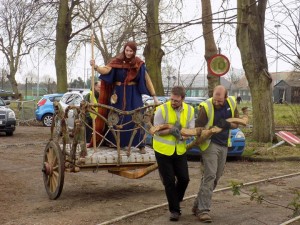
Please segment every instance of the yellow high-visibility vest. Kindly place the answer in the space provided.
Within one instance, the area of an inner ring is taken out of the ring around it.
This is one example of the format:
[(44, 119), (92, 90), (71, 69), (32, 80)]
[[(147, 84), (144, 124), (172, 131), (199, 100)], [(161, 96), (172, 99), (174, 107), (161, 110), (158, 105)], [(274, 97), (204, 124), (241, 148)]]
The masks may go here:
[[(89, 93), (90, 97), (89, 95), (90, 101), (90, 103), (97, 104), (98, 102), (95, 96), (92, 92), (92, 89)], [(91, 113), (89, 113), (92, 119), (96, 119), (97, 115), (94, 115), (96, 114), (89, 112)], [(92, 107), (96, 112), (97, 108), (95, 107)]]
[[(214, 116), (214, 109), (212, 101), (212, 98), (210, 98), (205, 101), (200, 103), (199, 108), (200, 106), (204, 107), (205, 110), (208, 118), (208, 122), (205, 127), (206, 128), (208, 129), (209, 127), (213, 126)], [(236, 106), (236, 101), (234, 96), (229, 96), (227, 99), (227, 101), (230, 107), (231, 111), (232, 117), (234, 117), (234, 113)], [(199, 148), (203, 151), (205, 151), (208, 147), (211, 141), (211, 139), (208, 139), (199, 145)], [(229, 134), (227, 145), (230, 146), (231, 144), (230, 131)]]
[[(153, 147), (155, 151), (165, 155), (170, 156), (174, 154), (176, 148), (176, 151), (177, 155), (181, 155), (185, 153), (186, 151), (186, 141), (178, 141), (174, 136), (169, 134), (169, 135), (160, 136), (154, 135), (153, 140)], [(161, 108), (162, 114), (163, 117), (166, 122), (166, 123), (174, 125), (178, 120), (176, 112), (171, 106), (171, 101), (169, 101), (164, 104), (159, 106), (157, 106)], [(194, 117), (194, 108), (191, 106), (185, 103), (183, 103), (182, 108), (183, 106), (183, 110), (180, 112), (180, 116), (179, 121), (182, 128), (186, 128), (188, 124)]]

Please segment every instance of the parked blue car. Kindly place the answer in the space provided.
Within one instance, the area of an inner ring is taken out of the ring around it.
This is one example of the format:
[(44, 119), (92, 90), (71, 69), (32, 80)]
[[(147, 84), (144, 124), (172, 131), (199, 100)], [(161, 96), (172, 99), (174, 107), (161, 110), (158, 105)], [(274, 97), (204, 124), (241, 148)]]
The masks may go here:
[(56, 101), (58, 101), (58, 103), (63, 95), (64, 94), (56, 93), (54, 94), (52, 94), (44, 95), (37, 104), (37, 108), (35, 112), (36, 118), (38, 121), (42, 121), (43, 125), (47, 127), (50, 127), (52, 123), (52, 119), (54, 112), (53, 102)]

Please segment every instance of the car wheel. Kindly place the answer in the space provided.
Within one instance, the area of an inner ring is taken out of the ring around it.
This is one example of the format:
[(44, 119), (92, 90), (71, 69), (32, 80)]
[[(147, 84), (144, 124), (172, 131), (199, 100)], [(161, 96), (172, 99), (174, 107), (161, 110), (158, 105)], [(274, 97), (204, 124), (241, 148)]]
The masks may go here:
[(53, 124), (52, 123), (53, 115), (51, 114), (47, 114), (42, 117), (42, 122), (44, 126), (49, 127)]
[(13, 131), (7, 131), (6, 134), (6, 136), (12, 136), (13, 135)]

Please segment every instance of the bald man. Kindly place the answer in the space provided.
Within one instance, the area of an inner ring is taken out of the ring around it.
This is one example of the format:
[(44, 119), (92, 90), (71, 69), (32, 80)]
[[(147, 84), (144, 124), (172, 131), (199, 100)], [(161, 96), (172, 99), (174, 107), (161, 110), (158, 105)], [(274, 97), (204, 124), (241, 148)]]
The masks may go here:
[(236, 124), (227, 122), (226, 119), (234, 117), (238, 118), (239, 114), (237, 108), (236, 98), (232, 96), (227, 96), (227, 89), (223, 86), (219, 85), (214, 88), (213, 97), (201, 103), (198, 116), (195, 122), (195, 127), (204, 127), (208, 128), (212, 126), (217, 126), (223, 129), (220, 133), (214, 134), (211, 138), (200, 145), (202, 162), (204, 170), (203, 171), (200, 188), (192, 210), (194, 215), (196, 215), (200, 221), (208, 223), (212, 222), (212, 218), (209, 214), (211, 204), (212, 194), (219, 180), (223, 173), (227, 157), (228, 147), (230, 144), (230, 129), (234, 129), (239, 126)]

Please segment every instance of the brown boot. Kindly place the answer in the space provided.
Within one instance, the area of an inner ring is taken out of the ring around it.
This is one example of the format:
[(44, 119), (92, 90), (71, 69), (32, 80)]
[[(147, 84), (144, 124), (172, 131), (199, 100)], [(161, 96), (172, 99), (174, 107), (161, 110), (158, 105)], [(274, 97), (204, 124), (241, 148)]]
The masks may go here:
[(180, 213), (176, 212), (171, 212), (170, 215), (170, 221), (178, 221), (180, 216)]
[(200, 221), (206, 223), (211, 223), (212, 222), (212, 218), (210, 216), (207, 212), (204, 212), (197, 215), (197, 216), (199, 220)]

